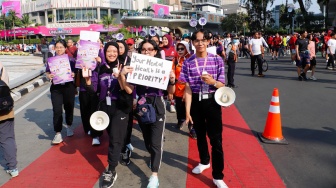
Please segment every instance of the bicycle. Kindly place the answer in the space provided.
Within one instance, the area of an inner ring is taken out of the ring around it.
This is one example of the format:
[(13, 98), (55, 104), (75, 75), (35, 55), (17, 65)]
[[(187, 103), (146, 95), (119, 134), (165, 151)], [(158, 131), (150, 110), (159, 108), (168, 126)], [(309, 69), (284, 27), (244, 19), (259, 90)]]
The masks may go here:
[[(266, 72), (268, 69), (268, 62), (264, 59), (262, 59), (262, 68), (263, 72)], [(256, 61), (255, 65), (255, 69), (256, 71), (258, 67), (258, 63)]]

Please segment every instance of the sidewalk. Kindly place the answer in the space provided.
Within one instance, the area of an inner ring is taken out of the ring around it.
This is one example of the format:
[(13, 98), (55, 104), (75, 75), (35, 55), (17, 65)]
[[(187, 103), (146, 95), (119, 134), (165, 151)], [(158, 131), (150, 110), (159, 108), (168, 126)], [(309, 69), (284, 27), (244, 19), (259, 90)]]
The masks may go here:
[(34, 56), (31, 55), (27, 56), (20, 56), (0, 55), (0, 61), (6, 69), (8, 73), (9, 77), (9, 86), (15, 94), (11, 94), (16, 102), (21, 96), (32, 91), (35, 88), (40, 86), (44, 84), (47, 80), (46, 78), (42, 78), (38, 80), (31, 82), (31, 81), (45, 73), (45, 67), (42, 61), (42, 57)]

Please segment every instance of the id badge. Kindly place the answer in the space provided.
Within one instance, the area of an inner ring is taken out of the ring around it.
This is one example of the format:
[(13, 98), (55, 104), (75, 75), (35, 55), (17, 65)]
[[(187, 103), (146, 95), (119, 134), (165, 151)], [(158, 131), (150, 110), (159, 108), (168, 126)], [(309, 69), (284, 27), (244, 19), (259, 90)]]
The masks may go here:
[(208, 99), (209, 97), (209, 95), (207, 94), (202, 94), (202, 99)]
[(106, 104), (109, 106), (111, 106), (111, 97), (107, 96), (106, 99)]

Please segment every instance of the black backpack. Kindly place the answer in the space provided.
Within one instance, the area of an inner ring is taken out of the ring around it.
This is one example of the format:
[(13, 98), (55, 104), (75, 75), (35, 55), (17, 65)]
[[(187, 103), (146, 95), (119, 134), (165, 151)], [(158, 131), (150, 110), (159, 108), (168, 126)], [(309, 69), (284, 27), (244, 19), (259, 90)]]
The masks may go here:
[(2, 114), (6, 114), (12, 110), (14, 106), (14, 101), (11, 95), (11, 91), (7, 84), (2, 80), (1, 79), (3, 71), (3, 67), (0, 71), (0, 115)]

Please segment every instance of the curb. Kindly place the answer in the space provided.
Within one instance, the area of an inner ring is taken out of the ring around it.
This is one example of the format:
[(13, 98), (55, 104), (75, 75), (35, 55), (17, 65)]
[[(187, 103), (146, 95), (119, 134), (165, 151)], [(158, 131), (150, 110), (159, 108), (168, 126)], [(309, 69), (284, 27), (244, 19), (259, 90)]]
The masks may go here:
[(41, 75), (45, 73), (45, 69), (46, 69), (45, 67), (41, 67), (37, 69), (30, 72), (31, 73), (25, 74), (17, 79), (15, 79), (9, 83), (10, 90), (11, 89), (15, 88), (27, 82), (28, 81), (32, 80)]
[(18, 101), (23, 96), (28, 93), (34, 90), (34, 89), (39, 87), (45, 84), (48, 80), (46, 77), (43, 77), (41, 78), (33, 83), (33, 84), (28, 85), (18, 91), (12, 93), (11, 95), (14, 101)]

